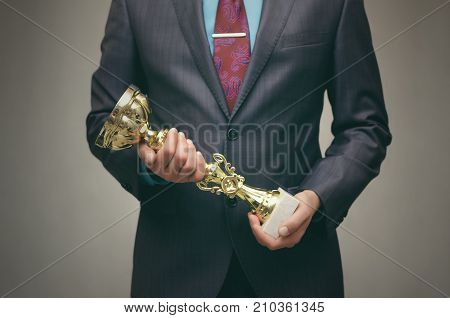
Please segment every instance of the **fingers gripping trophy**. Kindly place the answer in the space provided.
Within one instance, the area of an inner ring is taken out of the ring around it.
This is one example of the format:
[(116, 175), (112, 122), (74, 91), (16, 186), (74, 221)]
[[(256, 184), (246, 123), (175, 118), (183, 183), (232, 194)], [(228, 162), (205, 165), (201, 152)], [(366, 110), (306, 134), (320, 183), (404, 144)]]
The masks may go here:
[[(252, 213), (256, 215), (262, 224), (262, 228), (266, 233), (275, 238), (279, 237), (278, 226), (293, 214), (300, 201), (282, 189), (272, 190), (265, 190), (246, 185), (244, 177), (236, 173), (236, 169), (230, 164), (222, 154), (217, 153), (213, 155), (213, 162), (206, 164), (205, 175), (202, 181), (195, 183), (200, 190), (211, 192), (218, 195), (222, 194), (230, 198), (238, 197), (250, 206)], [(146, 96), (134, 86), (129, 86), (119, 100), (102, 128), (96, 141), (97, 147), (119, 150), (127, 149), (143, 140), (156, 152), (163, 147), (168, 133), (167, 129), (157, 131), (151, 130), (150, 121), (151, 110)]]

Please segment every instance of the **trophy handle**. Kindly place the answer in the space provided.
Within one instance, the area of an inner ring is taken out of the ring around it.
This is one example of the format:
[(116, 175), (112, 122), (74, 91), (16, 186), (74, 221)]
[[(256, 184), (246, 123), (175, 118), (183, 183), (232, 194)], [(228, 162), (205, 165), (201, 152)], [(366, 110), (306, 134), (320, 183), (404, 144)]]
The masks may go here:
[(149, 126), (145, 126), (146, 130), (143, 134), (143, 138), (147, 143), (148, 146), (156, 152), (158, 152), (163, 146), (167, 137), (169, 129), (165, 129), (158, 131), (154, 131), (147, 128)]

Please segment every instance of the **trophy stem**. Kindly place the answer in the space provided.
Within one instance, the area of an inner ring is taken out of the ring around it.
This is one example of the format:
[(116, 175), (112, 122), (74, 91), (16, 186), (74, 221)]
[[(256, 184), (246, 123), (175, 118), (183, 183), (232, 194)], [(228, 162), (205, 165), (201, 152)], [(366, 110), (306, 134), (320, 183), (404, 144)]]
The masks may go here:
[(258, 216), (261, 223), (264, 223), (269, 217), (276, 205), (278, 197), (280, 193), (276, 190), (270, 191), (251, 187), (244, 184), (237, 192), (236, 195), (241, 199), (247, 202), (252, 209), (252, 213)]
[(156, 152), (160, 150), (163, 146), (167, 136), (169, 130), (168, 129), (164, 129), (159, 131), (150, 130), (146, 124), (141, 130), (141, 138), (142, 138), (147, 142), (148, 146)]

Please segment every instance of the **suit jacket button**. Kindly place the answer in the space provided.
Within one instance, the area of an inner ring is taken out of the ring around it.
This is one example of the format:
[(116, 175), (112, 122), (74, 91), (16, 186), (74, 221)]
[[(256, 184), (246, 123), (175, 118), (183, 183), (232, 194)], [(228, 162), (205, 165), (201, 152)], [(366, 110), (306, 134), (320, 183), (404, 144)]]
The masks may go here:
[(236, 207), (238, 203), (236, 198), (226, 198), (226, 205), (230, 208)]
[(239, 135), (238, 131), (235, 129), (232, 128), (227, 131), (227, 138), (229, 141), (233, 141), (238, 139)]

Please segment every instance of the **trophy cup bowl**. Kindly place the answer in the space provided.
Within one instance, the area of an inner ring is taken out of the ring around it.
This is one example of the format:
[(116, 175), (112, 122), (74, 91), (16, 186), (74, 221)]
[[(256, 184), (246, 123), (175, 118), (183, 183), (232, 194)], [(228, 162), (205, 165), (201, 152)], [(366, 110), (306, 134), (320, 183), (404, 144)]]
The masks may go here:
[(146, 96), (133, 86), (129, 86), (117, 103), (108, 118), (101, 130), (96, 140), (96, 146), (103, 148), (108, 148), (114, 150), (121, 150), (129, 148), (133, 145), (139, 143), (142, 139), (146, 141), (150, 148), (156, 151), (161, 149), (167, 136), (168, 130), (154, 131), (150, 129), (149, 118), (151, 111)]
[[(197, 187), (201, 190), (217, 194), (223, 194), (231, 199), (237, 197), (246, 202), (262, 224), (263, 230), (272, 237), (278, 238), (278, 226), (294, 213), (300, 201), (282, 189), (268, 190), (252, 187), (244, 184), (245, 178), (237, 174), (235, 170), (222, 154), (216, 153), (213, 156), (214, 162), (206, 164), (204, 180), (197, 182)], [(160, 150), (163, 146), (168, 133), (167, 129), (156, 131), (150, 129), (149, 116), (151, 112), (146, 96), (134, 86), (129, 86), (117, 103), (101, 130), (96, 140), (97, 147), (119, 150), (127, 149), (143, 140), (155, 151)]]

